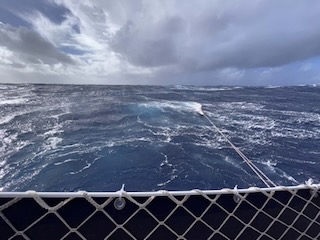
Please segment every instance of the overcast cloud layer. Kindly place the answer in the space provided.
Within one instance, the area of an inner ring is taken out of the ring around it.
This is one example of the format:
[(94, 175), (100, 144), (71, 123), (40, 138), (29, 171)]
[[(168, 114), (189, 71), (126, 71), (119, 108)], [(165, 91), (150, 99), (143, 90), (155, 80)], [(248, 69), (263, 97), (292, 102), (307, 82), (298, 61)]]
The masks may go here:
[(211, 0), (190, 1), (186, 0), (84, 0), (80, 1), (76, 0), (3, 0), (0, 5), (0, 82), (84, 83), (89, 84), (152, 84), (251, 85), (288, 85), (320, 83), (320, 1), (316, 0), (295, 1), (289, 0), (243, 0), (239, 1)]

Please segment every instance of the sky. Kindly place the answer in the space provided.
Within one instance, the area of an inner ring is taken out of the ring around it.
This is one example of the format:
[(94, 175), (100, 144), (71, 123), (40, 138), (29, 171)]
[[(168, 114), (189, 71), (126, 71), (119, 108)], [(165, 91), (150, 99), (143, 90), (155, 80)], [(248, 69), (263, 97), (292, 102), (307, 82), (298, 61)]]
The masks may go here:
[(314, 0), (202, 0), (196, 1), (186, 0), (31, 0), (0, 0), (0, 83), (113, 84), (183, 85), (269, 85), (278, 86), (287, 85), (320, 84), (320, 0)]

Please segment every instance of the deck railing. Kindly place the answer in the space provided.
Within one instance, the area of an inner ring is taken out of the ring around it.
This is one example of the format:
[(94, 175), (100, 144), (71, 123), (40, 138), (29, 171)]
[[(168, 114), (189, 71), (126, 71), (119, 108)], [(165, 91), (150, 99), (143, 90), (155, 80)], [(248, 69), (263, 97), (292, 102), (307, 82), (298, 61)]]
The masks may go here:
[(196, 190), (187, 191), (127, 192), (122, 188), (119, 192), (36, 192), (32, 191), (24, 192), (0, 192), (0, 239), (47, 239), (63, 239), (67, 240), (86, 239), (161, 239), (165, 240), (176, 239), (262, 239), (320, 239), (320, 184), (307, 184), (289, 187), (258, 188), (254, 187), (246, 189), (228, 189), (204, 191)]

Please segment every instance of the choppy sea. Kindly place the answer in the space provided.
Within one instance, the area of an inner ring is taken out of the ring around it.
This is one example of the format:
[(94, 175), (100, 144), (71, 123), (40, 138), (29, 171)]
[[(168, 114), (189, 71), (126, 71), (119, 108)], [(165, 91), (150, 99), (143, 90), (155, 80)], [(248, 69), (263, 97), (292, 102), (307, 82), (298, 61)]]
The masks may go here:
[(124, 183), (127, 191), (179, 190), (232, 188), (236, 185), (240, 188), (265, 185), (259, 179), (210, 123), (207, 118), (199, 114), (201, 107), (207, 116), (228, 138), (236, 146), (277, 185), (297, 185), (311, 179), (315, 182), (320, 183), (320, 86), (274, 87), (206, 87), (184, 86), (116, 86), (68, 85), (7, 85), (1, 84), (0, 92), (0, 191), (24, 191), (28, 190), (45, 191), (118, 191)]

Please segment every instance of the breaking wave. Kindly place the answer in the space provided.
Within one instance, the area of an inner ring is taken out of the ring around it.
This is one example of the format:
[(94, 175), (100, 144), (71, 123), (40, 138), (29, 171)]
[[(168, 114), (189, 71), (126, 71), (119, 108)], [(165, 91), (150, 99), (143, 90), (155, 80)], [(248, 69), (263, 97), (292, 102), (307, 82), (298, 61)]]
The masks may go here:
[(319, 163), (320, 113), (318, 102), (320, 98), (318, 86), (257, 88), (237, 87), (208, 87), (186, 86), (157, 87), (153, 86), (92, 86), (0, 85), (0, 155), (0, 169), (1, 191), (23, 191), (27, 190), (48, 191), (117, 191), (124, 183), (128, 191), (146, 191), (164, 189), (168, 190), (211, 189), (233, 187), (263, 186), (259, 180), (226, 142), (208, 120), (212, 121), (227, 137), (276, 183), (286, 185), (302, 183), (309, 178), (319, 181), (320, 171)]

